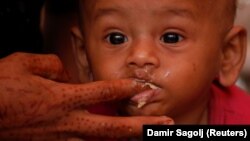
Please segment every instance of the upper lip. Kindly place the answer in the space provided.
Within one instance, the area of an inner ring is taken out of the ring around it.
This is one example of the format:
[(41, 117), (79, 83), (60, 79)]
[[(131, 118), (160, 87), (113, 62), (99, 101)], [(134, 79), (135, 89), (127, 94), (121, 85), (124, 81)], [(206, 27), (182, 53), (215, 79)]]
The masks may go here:
[(157, 84), (155, 83), (151, 80), (142, 79), (134, 78), (136, 81), (140, 82), (145, 83), (145, 87), (146, 86), (148, 85), (150, 88), (155, 89), (155, 87), (158, 88), (162, 88)]

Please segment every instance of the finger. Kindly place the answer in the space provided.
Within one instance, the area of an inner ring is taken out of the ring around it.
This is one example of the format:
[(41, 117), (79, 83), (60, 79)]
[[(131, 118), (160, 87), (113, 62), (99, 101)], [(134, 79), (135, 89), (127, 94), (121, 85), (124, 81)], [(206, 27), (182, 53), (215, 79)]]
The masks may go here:
[(77, 112), (71, 113), (68, 117), (58, 122), (57, 132), (62, 133), (66, 133), (80, 135), (83, 137), (95, 137), (116, 138), (125, 138), (138, 137), (142, 135), (142, 125), (145, 124), (169, 125), (170, 125), (174, 124), (171, 118), (163, 116), (161, 117), (155, 117), (151, 116), (143, 117), (111, 117), (99, 115), (96, 115), (80, 111)]
[(51, 102), (55, 104), (55, 106), (61, 107), (65, 110), (68, 111), (76, 108), (82, 106), (87, 106), (99, 103), (105, 102), (112, 101), (116, 100), (117, 101), (127, 98), (144, 90), (148, 89), (149, 88), (142, 83), (134, 80), (128, 79), (124, 79), (122, 80), (121, 80), (98, 81), (86, 84), (55, 84), (51, 89), (51, 90), (54, 94), (51, 100), (53, 100)]
[(40, 54), (22, 53), (16, 53), (12, 55), (12, 57), (17, 59), (22, 62), (21, 65), (30, 72), (37, 75), (53, 80), (62, 81), (67, 81), (69, 78), (68, 74), (64, 68), (62, 63), (58, 56), (51, 54)]
[(75, 139), (79, 139), (79, 141), (80, 141), (80, 138), (78, 138), (74, 137), (74, 138), (67, 134), (62, 134), (64, 133), (59, 134), (51, 131), (49, 128), (41, 127), (31, 127), (29, 128), (22, 128), (6, 130), (0, 132), (0, 140), (3, 141), (40, 141), (67, 141)]
[(173, 125), (173, 119), (164, 116), (160, 117), (146, 116), (148, 117), (111, 117), (91, 114), (83, 111), (76, 111), (78, 112), (73, 112), (66, 117), (60, 120), (53, 122), (49, 125), (44, 126), (42, 125), (35, 127), (22, 128), (0, 132), (0, 139), (12, 140), (16, 139), (23, 140), (28, 140), (33, 139), (40, 136), (40, 139), (51, 139), (55, 140), (73, 138), (85, 138), (89, 137), (104, 138), (127, 138), (140, 137), (142, 134), (142, 127), (144, 124), (167, 125)]

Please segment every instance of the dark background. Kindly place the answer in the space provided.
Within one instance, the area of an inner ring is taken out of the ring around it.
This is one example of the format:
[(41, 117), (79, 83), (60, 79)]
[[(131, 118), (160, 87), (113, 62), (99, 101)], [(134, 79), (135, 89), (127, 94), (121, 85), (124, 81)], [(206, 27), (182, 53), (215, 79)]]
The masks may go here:
[(52, 15), (57, 16), (61, 16), (74, 11), (78, 8), (76, 8), (78, 0), (47, 0), (49, 1), (44, 0), (0, 0), (0, 58), (4, 57), (14, 52), (20, 51), (21, 52), (39, 53), (43, 53), (43, 39), (39, 29), (40, 17), (40, 12), (43, 5), (47, 1), (47, 11)]
[(39, 29), (40, 15), (40, 11), (44, 0), (0, 0), (0, 52), (0, 56), (1, 58), (6, 56), (12, 53), (17, 51), (37, 53), (41, 53), (43, 44), (42, 37)]

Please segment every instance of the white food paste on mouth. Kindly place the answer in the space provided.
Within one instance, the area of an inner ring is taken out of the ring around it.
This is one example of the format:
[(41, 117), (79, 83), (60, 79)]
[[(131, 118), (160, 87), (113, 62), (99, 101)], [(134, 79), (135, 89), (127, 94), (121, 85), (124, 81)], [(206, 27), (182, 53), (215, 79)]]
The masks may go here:
[(148, 86), (150, 89), (151, 90), (147, 90), (138, 94), (131, 98), (131, 100), (137, 104), (137, 108), (141, 108), (145, 105), (146, 105), (149, 100), (151, 99), (154, 94), (154, 90), (158, 89), (160, 88), (155, 85), (149, 82), (145, 82), (145, 85), (143, 86)]

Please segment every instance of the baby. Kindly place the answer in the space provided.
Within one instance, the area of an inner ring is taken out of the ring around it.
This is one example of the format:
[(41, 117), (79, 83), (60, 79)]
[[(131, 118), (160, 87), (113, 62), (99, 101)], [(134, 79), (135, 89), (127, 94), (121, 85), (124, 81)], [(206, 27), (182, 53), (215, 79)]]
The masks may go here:
[(126, 103), (122, 110), (126, 114), (135, 116), (142, 115), (165, 115), (173, 118), (176, 124), (241, 124), (250, 123), (250, 97), (244, 92), (237, 88), (234, 84), (240, 72), (245, 59), (246, 45), (246, 32), (244, 28), (234, 25), (234, 21), (236, 8), (236, 0), (158, 0), (154, 1), (150, 0), (80, 0), (80, 28), (74, 32), (76, 38), (82, 42), (83, 51), (77, 53), (85, 57), (79, 57), (80, 63), (87, 59), (92, 73), (93, 81), (129, 78), (143, 82), (151, 88), (145, 92), (137, 94)]

